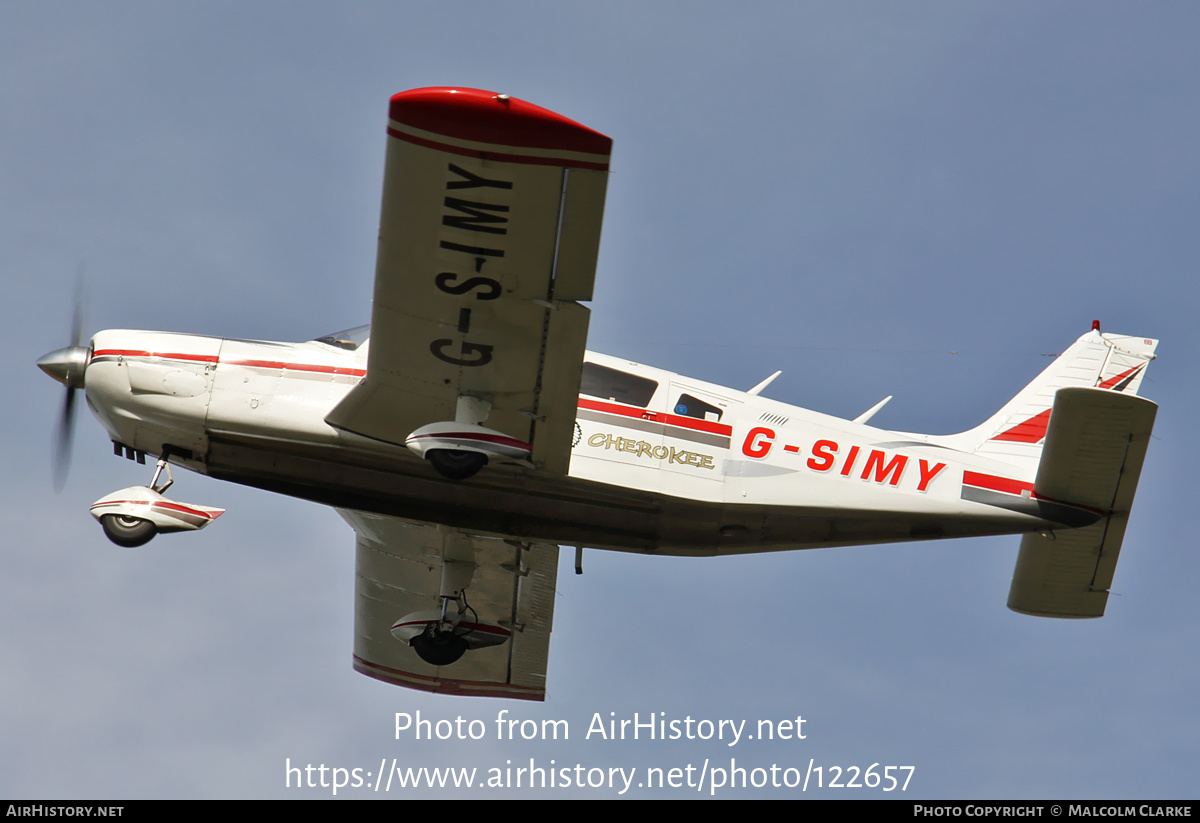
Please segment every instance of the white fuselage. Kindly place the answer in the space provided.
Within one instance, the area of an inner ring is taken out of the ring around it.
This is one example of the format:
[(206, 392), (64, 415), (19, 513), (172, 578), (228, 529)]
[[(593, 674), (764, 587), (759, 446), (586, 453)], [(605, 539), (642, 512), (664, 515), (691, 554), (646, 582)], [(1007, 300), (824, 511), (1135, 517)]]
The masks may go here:
[[(639, 391), (607, 397), (584, 377), (568, 478), (548, 479), (520, 466), (494, 465), (464, 484), (444, 480), (402, 446), (374, 441), (330, 427), (324, 417), (366, 373), (366, 344), (353, 351), (317, 342), (275, 343), (153, 332), (113, 330), (96, 334), (86, 377), (87, 400), (116, 444), (158, 456), (167, 446), (173, 463), (222, 478), (342, 507), (589, 547), (682, 554), (714, 554), (1032, 531), (1056, 525), (1026, 507), (1033, 480), (1025, 468), (951, 448), (947, 438), (890, 432), (598, 354), (588, 354), (589, 368), (629, 376)], [(965, 499), (964, 479), (1013, 501), (1008, 507)]]

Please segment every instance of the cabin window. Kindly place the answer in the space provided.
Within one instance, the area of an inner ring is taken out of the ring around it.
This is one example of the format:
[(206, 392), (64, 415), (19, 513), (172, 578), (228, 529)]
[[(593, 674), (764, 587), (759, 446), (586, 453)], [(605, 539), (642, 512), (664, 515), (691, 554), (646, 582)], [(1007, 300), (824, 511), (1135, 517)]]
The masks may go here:
[(369, 338), (370, 324), (357, 327), (318, 338), (314, 341), (349, 351), (355, 351)]
[(658, 386), (656, 381), (585, 361), (582, 373), (581, 394), (644, 408), (648, 405)]
[(685, 393), (679, 396), (673, 409), (674, 413), (681, 416), (691, 417), (703, 420), (716, 421), (720, 420), (723, 412), (720, 408), (705, 402), (691, 395)]

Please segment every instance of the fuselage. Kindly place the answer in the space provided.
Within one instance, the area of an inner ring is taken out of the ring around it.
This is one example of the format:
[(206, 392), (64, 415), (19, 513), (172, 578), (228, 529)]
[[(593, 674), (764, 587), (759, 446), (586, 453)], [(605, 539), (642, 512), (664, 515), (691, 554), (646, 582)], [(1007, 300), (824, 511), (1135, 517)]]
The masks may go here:
[[(622, 550), (706, 555), (1033, 531), (1063, 525), (1028, 504), (1034, 478), (1020, 467), (953, 448), (951, 439), (891, 432), (599, 354), (587, 355), (568, 478), (552, 477), (519, 465), (494, 464), (462, 484), (445, 480), (403, 446), (371, 440), (331, 427), (324, 417), (366, 375), (368, 341), (278, 343), (143, 331), (114, 330), (96, 333), (86, 374), (87, 401), (116, 444), (127, 453), (170, 454), (172, 463), (220, 478), (336, 506), (570, 545)], [(967, 488), (992, 494), (1000, 503), (963, 492)]]

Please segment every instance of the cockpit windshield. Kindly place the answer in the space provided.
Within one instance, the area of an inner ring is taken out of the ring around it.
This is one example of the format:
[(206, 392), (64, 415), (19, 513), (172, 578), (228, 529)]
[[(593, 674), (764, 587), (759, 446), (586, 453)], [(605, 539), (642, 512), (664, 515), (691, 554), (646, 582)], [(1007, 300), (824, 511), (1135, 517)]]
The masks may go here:
[(314, 339), (316, 342), (351, 351), (357, 350), (369, 337), (371, 325), (367, 324)]

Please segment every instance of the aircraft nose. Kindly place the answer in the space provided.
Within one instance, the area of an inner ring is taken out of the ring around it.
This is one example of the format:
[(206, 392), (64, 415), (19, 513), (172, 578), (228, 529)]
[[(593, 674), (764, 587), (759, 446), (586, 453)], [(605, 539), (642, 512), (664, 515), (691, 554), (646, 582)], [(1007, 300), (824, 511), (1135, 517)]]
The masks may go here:
[(83, 346), (69, 346), (50, 352), (37, 360), (37, 366), (57, 381), (72, 389), (84, 388), (84, 374), (92, 355), (90, 348)]

